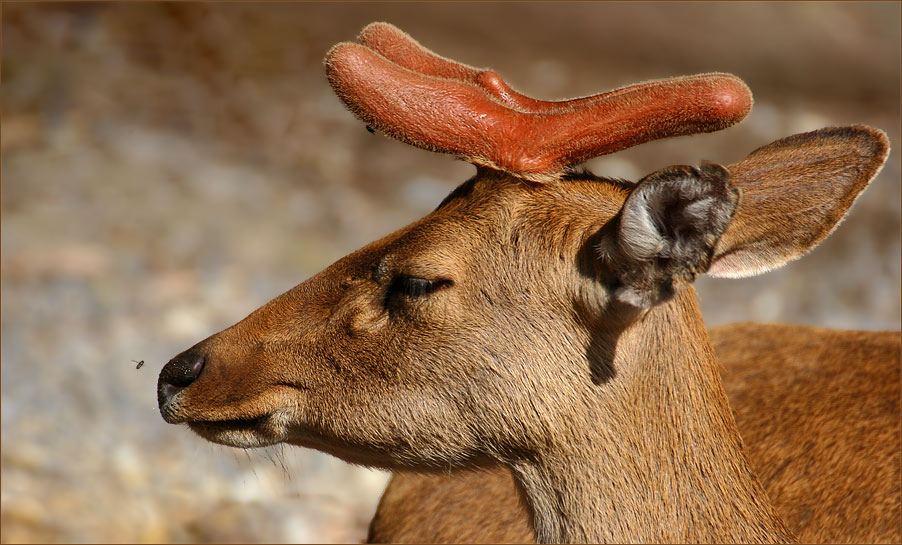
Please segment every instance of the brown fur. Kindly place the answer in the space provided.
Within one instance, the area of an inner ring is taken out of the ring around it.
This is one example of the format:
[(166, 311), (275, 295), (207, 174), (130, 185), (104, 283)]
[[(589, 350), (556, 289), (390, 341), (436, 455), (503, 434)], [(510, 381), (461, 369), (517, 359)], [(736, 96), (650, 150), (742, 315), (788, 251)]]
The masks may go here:
[[(881, 333), (840, 331), (800, 326), (743, 323), (713, 329), (709, 334), (722, 367), (723, 381), (752, 465), (780, 515), (804, 543), (902, 542), (902, 506), (900, 444), (900, 332)], [(396, 473), (387, 487), (370, 527), (369, 541), (401, 543), (532, 543), (534, 536), (510, 472), (502, 467), (488, 470), (435, 474)]]
[(729, 363), (724, 372), (724, 381), (753, 466), (788, 525), (797, 532), (802, 542), (901, 542), (902, 534), (902, 491), (900, 487), (900, 447), (902, 440), (900, 410), (900, 332), (851, 332), (792, 326), (739, 324), (719, 330), (715, 346), (720, 359)]

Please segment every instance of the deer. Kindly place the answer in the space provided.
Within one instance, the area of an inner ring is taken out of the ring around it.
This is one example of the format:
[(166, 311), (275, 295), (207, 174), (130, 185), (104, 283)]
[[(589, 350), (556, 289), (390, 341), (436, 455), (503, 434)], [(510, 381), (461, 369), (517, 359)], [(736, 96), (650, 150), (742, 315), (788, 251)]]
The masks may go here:
[[(499, 497), (516, 501), (512, 525), (521, 524), (536, 542), (793, 542), (798, 536), (788, 527), (752, 466), (723, 385), (718, 359), (701, 317), (692, 284), (700, 274), (734, 278), (759, 274), (802, 256), (831, 233), (886, 161), (890, 143), (883, 131), (865, 126), (830, 127), (777, 140), (728, 165), (668, 166), (635, 182), (599, 177), (577, 166), (586, 160), (660, 138), (719, 131), (742, 120), (753, 106), (751, 92), (739, 77), (718, 73), (658, 80), (569, 101), (539, 101), (514, 91), (496, 74), (439, 57), (387, 22), (367, 25), (356, 42), (340, 42), (325, 55), (326, 76), (339, 98), (367, 127), (417, 147), (454, 155), (477, 166), (475, 175), (455, 189), (427, 216), (354, 252), (266, 304), (232, 326), (197, 343), (163, 365), (156, 388), (161, 415), (167, 423), (183, 424), (210, 442), (244, 448), (282, 443), (320, 450), (351, 463), (398, 472), (386, 495), (405, 477), (440, 477), (450, 499), (466, 477), (500, 478)], [(773, 341), (775, 362), (794, 347), (821, 346), (862, 353), (853, 363), (871, 364), (878, 379), (858, 387), (897, 394), (875, 410), (898, 427), (898, 332), (834, 334), (805, 328), (766, 330), (751, 325), (735, 330), (740, 347), (749, 340)], [(392, 515), (384, 497), (372, 529)], [(899, 500), (890, 495), (879, 498), (891, 515)], [(422, 524), (443, 524), (421, 510)], [(493, 509), (470, 497), (472, 509)], [(407, 491), (425, 488), (409, 480)]]

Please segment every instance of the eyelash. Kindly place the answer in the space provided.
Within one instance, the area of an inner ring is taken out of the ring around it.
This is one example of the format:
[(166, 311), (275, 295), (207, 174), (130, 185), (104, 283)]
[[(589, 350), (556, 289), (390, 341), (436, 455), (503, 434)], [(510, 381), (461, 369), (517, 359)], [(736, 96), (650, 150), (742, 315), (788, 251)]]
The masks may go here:
[(432, 293), (444, 287), (451, 285), (451, 281), (446, 279), (432, 281), (418, 277), (404, 276), (399, 276), (394, 279), (387, 292), (386, 299), (390, 298), (395, 293), (415, 298)]

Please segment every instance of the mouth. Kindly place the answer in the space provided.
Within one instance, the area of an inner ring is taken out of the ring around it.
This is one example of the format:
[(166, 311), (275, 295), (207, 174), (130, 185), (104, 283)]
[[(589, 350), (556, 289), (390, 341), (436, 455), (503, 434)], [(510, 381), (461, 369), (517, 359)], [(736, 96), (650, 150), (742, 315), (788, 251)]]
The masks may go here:
[(188, 427), (199, 436), (211, 442), (233, 447), (246, 448), (252, 448), (268, 446), (284, 441), (286, 434), (277, 412), (252, 418), (247, 418), (211, 421), (186, 421)]
[(190, 388), (171, 396), (159, 395), (160, 413), (166, 422), (172, 424), (185, 424), (200, 437), (214, 443), (241, 448), (251, 448), (268, 446), (285, 441), (297, 407), (296, 399), (287, 399), (278, 392), (267, 395), (269, 403), (243, 403), (239, 402), (219, 407), (208, 407), (209, 403), (198, 403), (196, 399), (186, 396), (191, 393)]

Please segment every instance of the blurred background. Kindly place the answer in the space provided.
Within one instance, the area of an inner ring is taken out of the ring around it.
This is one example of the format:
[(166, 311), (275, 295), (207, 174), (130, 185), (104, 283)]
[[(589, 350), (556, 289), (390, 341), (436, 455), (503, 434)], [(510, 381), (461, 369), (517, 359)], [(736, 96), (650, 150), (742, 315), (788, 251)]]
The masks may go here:
[[(861, 123), (883, 128), (898, 149), (900, 122), (900, 3), (555, 3), (306, 4), (6, 3), (2, 6), (2, 448), (1, 542), (161, 542), (353, 542), (361, 539), (388, 475), (295, 448), (242, 451), (205, 443), (184, 427), (165, 425), (156, 409), (155, 386), (158, 370), (170, 357), (237, 320), (345, 254), (426, 214), (451, 190), (475, 171), (470, 165), (368, 133), (334, 97), (323, 74), (322, 57), (333, 43), (352, 39), (369, 21), (391, 21), (440, 54), (499, 71), (514, 88), (539, 98), (554, 99), (589, 94), (648, 79), (713, 71), (727, 71), (744, 78), (756, 95), (754, 110), (744, 122), (723, 132), (652, 143), (589, 163), (595, 173), (635, 179), (665, 165), (711, 160), (727, 164), (780, 137), (825, 126)], [(741, 320), (780, 321), (856, 329), (900, 329), (900, 159), (894, 150), (885, 168), (832, 237), (804, 259), (764, 276), (739, 281), (702, 279), (698, 291), (708, 326)]]

